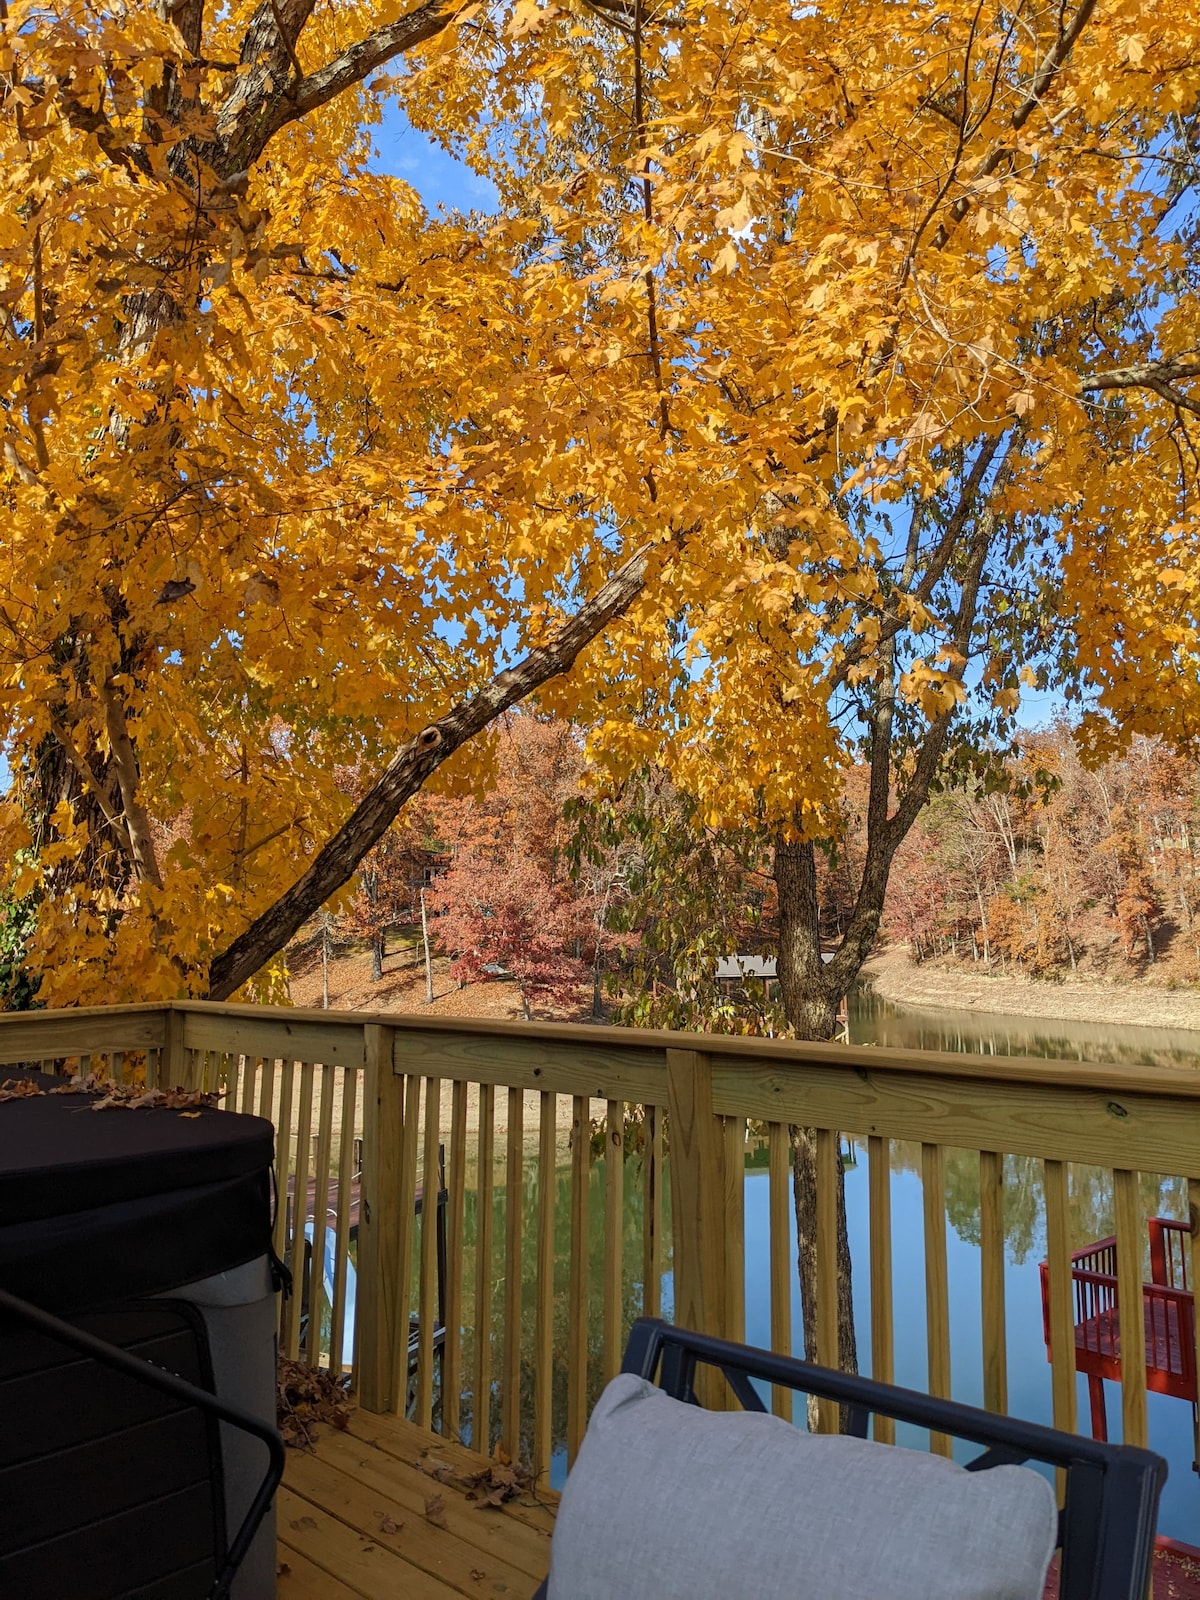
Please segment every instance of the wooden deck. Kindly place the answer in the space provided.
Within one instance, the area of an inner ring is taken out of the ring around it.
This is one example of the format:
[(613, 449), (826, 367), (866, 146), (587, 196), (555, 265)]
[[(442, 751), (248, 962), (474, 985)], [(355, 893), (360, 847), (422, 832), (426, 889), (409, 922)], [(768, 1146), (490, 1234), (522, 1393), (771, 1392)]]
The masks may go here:
[(286, 1476), (277, 1503), (279, 1562), (278, 1600), (385, 1600), (446, 1600), (467, 1595), (529, 1600), (547, 1573), (556, 1494), (526, 1495), (497, 1509), (467, 1498), (467, 1480), (490, 1465), (481, 1457), (401, 1419), (355, 1411), (346, 1432), (322, 1426), (314, 1452), (289, 1451)]
[[(463, 1596), (530, 1600), (548, 1569), (556, 1495), (549, 1491), (493, 1508), (467, 1498), (468, 1479), (490, 1465), (481, 1457), (403, 1420), (354, 1411), (346, 1432), (323, 1426), (314, 1452), (291, 1451), (277, 1506), (279, 1561), (278, 1600), (454, 1600)], [(1162, 1539), (1154, 1568), (1153, 1600), (1200, 1600), (1200, 1552)], [(1045, 1600), (1057, 1600), (1058, 1582), (1052, 1570)]]

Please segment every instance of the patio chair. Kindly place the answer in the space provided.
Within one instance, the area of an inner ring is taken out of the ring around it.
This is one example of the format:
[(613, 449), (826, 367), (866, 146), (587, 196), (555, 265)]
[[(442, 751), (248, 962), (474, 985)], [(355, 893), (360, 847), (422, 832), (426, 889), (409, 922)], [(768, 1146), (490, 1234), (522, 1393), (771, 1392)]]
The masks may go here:
[[(0, 1593), (36, 1600), (148, 1597), (160, 1600), (225, 1600), (283, 1476), (285, 1451), (275, 1427), (214, 1396), (203, 1322), (190, 1303), (176, 1300), (133, 1301), (68, 1322), (0, 1289), (0, 1332), (13, 1370), (0, 1376), (8, 1444), (0, 1453), (0, 1499), (10, 1507), (0, 1540)], [(263, 1447), (264, 1472), (236, 1531), (226, 1528), (222, 1425), (257, 1440)], [(189, 1374), (185, 1377), (156, 1365), (150, 1353)]]
[[(553, 1540), (550, 1575), (534, 1600), (696, 1600), (744, 1594), (767, 1600), (843, 1600), (983, 1596), (1040, 1600), (1052, 1552), (1061, 1551), (1060, 1600), (1145, 1600), (1166, 1462), (1147, 1450), (1108, 1444), (641, 1318), (633, 1324), (620, 1375), (603, 1392), (564, 1491)], [(850, 1435), (809, 1435), (766, 1412), (757, 1384), (779, 1386), (839, 1403)], [(965, 1467), (931, 1454), (866, 1441), (870, 1416), (885, 1416), (983, 1447)], [(696, 1412), (696, 1369), (702, 1364), (721, 1372), (743, 1412)], [(1058, 1513), (1048, 1478), (1021, 1464), (1030, 1460), (1063, 1470), (1066, 1496)]]

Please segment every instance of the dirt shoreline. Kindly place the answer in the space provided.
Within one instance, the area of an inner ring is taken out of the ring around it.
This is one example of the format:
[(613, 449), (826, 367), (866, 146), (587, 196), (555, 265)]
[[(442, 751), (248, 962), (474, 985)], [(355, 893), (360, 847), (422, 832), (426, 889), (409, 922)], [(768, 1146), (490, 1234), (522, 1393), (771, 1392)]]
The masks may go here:
[(1161, 1029), (1200, 1031), (1200, 989), (1171, 990), (1148, 982), (1103, 983), (1092, 980), (1066, 979), (1059, 983), (910, 961), (905, 947), (894, 947), (874, 956), (862, 973), (881, 998), (912, 1009), (947, 1010)]

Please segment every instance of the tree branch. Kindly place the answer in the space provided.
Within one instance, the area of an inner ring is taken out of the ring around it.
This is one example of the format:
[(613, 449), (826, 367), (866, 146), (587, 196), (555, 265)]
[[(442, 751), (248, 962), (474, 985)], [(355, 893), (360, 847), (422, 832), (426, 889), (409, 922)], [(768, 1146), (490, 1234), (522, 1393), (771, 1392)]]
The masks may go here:
[(226, 1000), (296, 933), (305, 920), (350, 879), (362, 859), (383, 834), (406, 802), (447, 758), (502, 713), (553, 678), (569, 670), (579, 654), (614, 619), (625, 612), (644, 589), (655, 545), (647, 544), (630, 557), (563, 626), (551, 642), (531, 652), (408, 742), (396, 755), (338, 832), (326, 843), (307, 872), (211, 962), (209, 999)]
[(351, 47), (324, 67), (304, 78), (296, 88), (294, 115), (303, 115), (323, 105), (346, 89), (362, 81), (369, 72), (434, 37), (448, 25), (461, 7), (462, 0), (426, 0), (425, 4), (394, 23), (379, 29)]

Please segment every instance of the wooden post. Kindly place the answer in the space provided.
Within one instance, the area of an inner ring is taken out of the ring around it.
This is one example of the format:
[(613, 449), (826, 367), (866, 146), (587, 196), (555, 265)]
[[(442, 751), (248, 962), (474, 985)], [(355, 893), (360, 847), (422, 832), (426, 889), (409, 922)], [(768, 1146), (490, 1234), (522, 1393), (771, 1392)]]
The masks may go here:
[[(679, 1325), (719, 1337), (728, 1337), (725, 1217), (725, 1140), (722, 1122), (713, 1112), (711, 1057), (698, 1051), (666, 1050), (670, 1153), (669, 1161), (674, 1242), (675, 1321)], [(733, 1400), (719, 1374), (702, 1374), (698, 1390), (701, 1403), (711, 1408), (727, 1408)]]
[(164, 1089), (183, 1086), (185, 1071), (185, 1030), (186, 1013), (172, 1005), (167, 1008), (165, 1035), (160, 1058), (157, 1087)]
[(404, 1129), (404, 1081), (393, 1069), (394, 1028), (367, 1023), (364, 1027), (365, 1062), (360, 1220), (358, 1250), (355, 1387), (361, 1408), (376, 1413), (396, 1411), (403, 1396), (393, 1390), (394, 1353), (398, 1339), (407, 1344), (407, 1329), (399, 1326), (400, 1288), (398, 1276), (402, 1227), (411, 1225), (411, 1217), (402, 1216), (400, 1172)]

